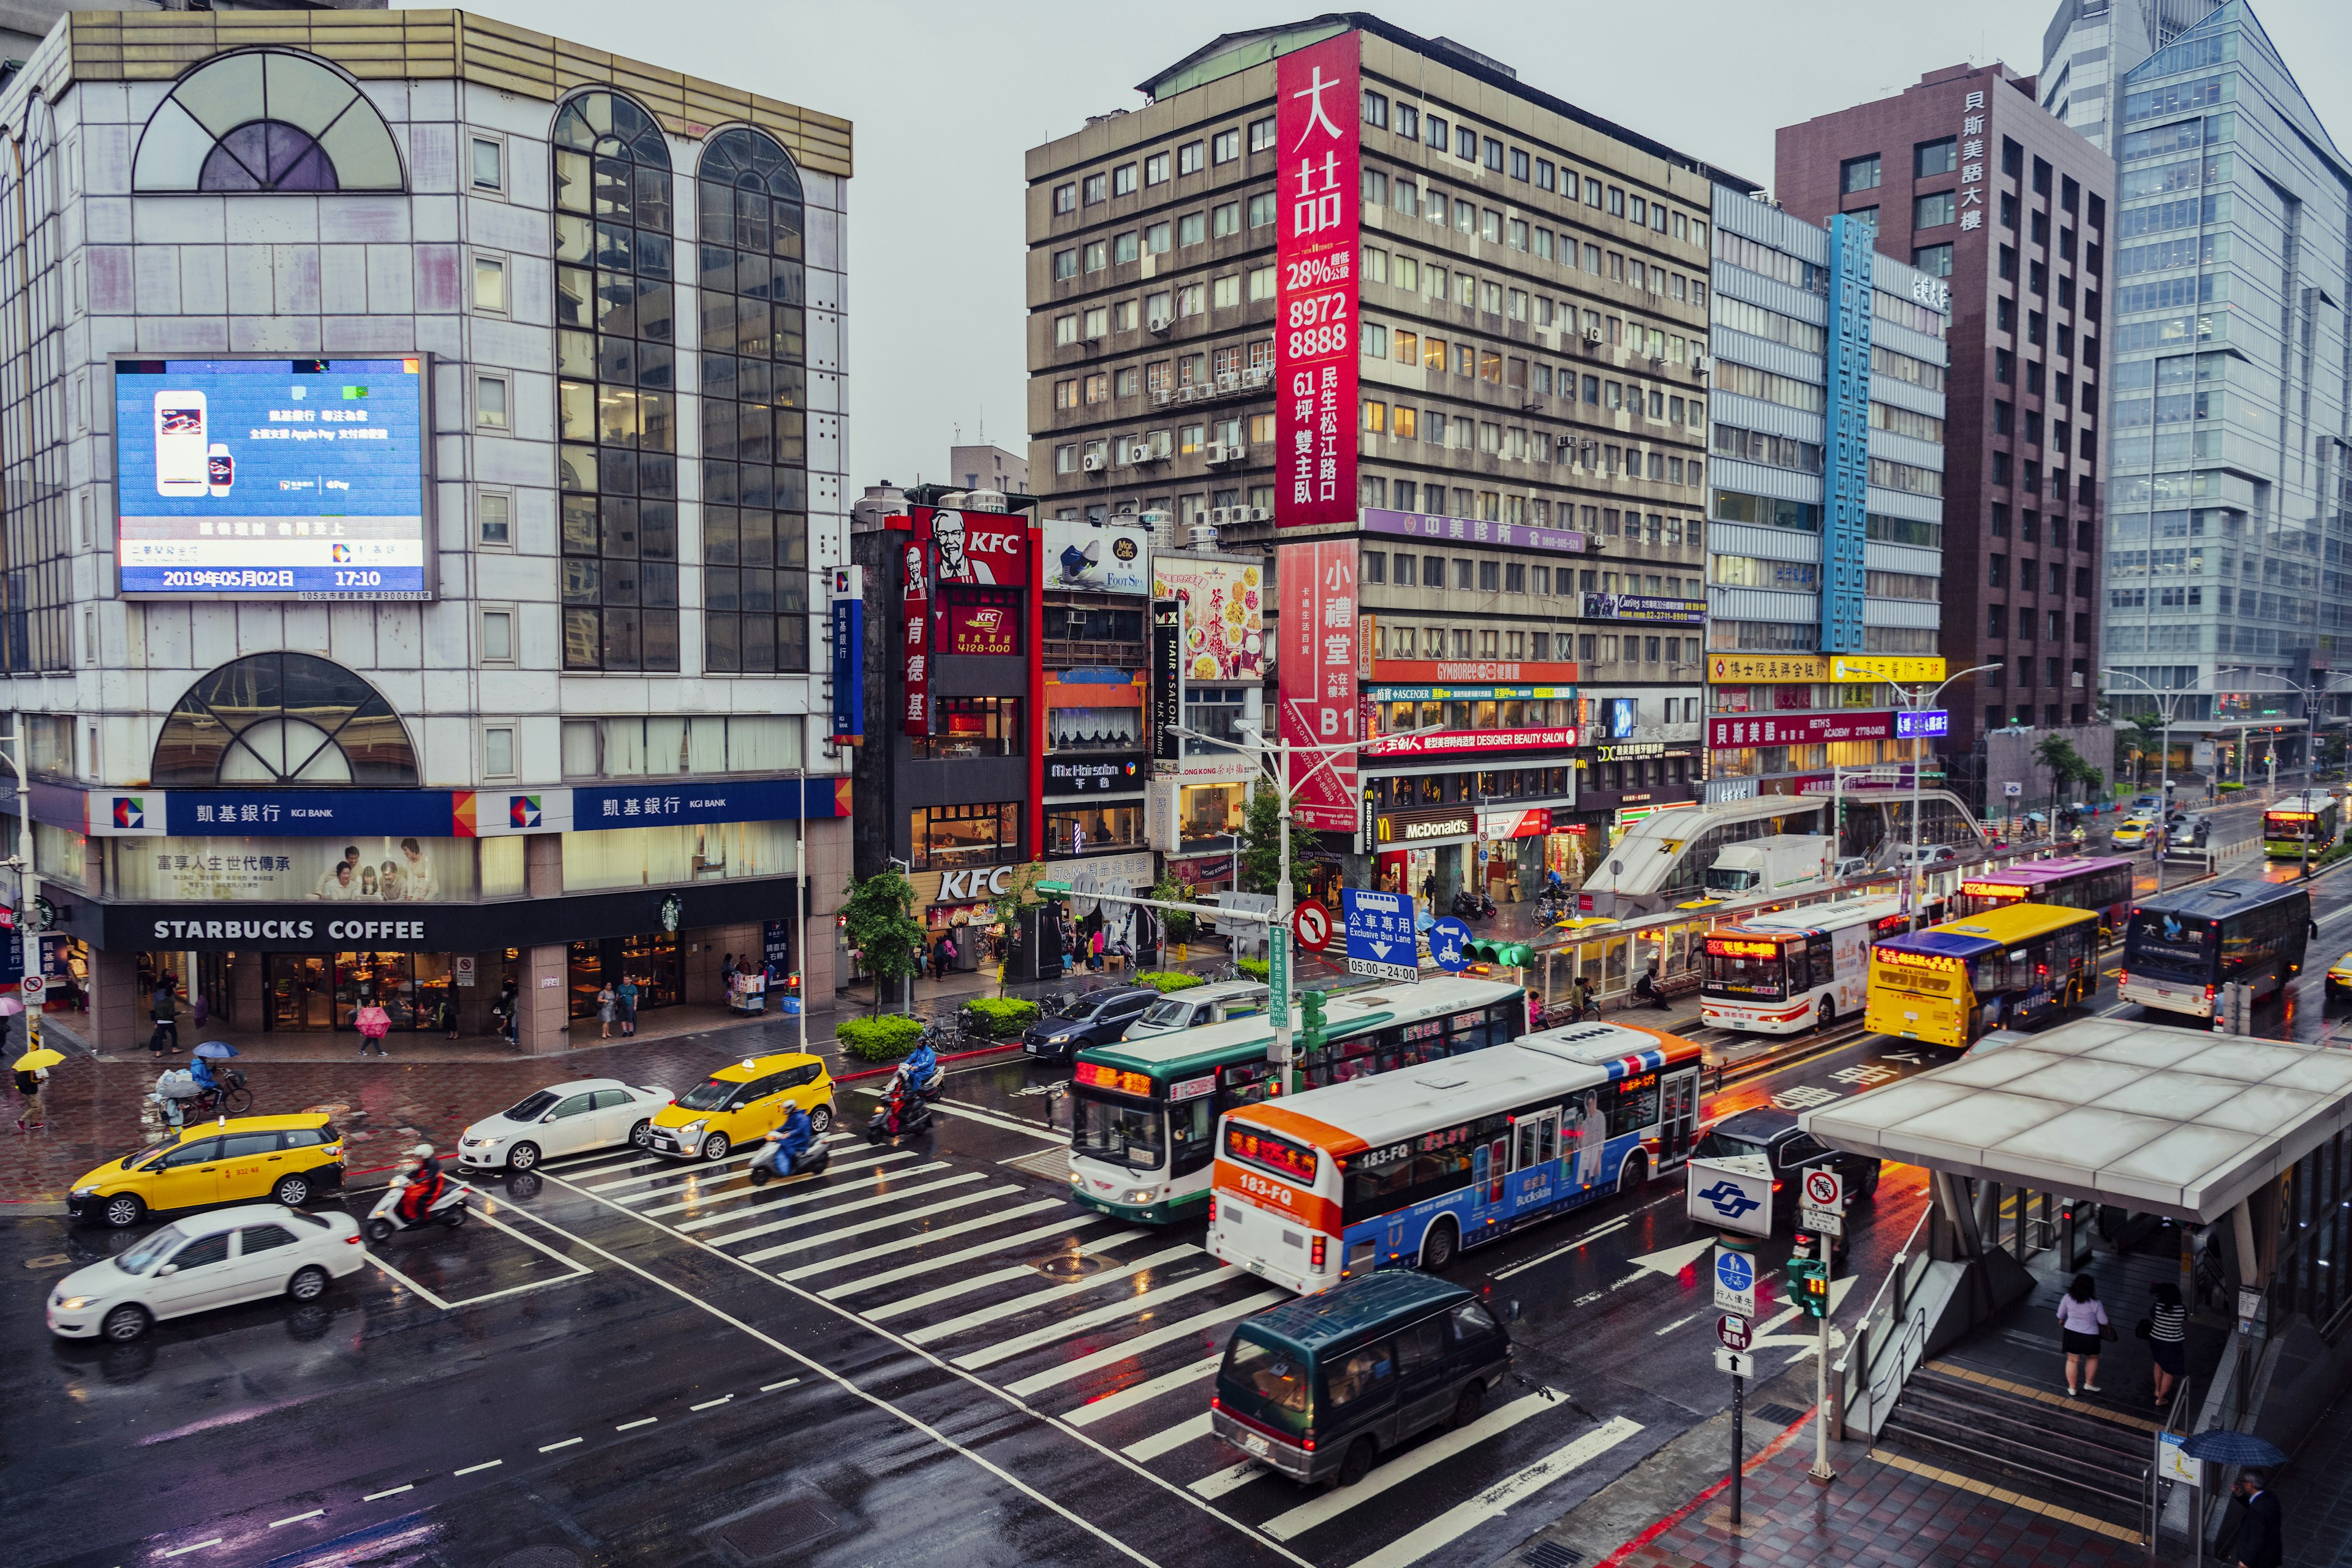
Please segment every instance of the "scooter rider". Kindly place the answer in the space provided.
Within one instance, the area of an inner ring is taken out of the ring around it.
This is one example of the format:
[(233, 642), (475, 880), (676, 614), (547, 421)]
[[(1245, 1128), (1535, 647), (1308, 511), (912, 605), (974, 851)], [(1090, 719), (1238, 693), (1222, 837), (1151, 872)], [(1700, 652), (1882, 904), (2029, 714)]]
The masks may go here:
[(811, 1120), (801, 1107), (793, 1103), (788, 1109), (783, 1123), (764, 1136), (773, 1146), (770, 1160), (778, 1177), (788, 1176), (814, 1144), (815, 1130)]
[(418, 1162), (416, 1168), (408, 1174), (406, 1190), (399, 1206), (404, 1223), (415, 1224), (421, 1220), (440, 1194), (444, 1182), (441, 1164), (431, 1143), (421, 1143), (408, 1152)]
[(937, 1089), (942, 1072), (934, 1051), (929, 1041), (920, 1041), (902, 1062), (899, 1072), (908, 1086), (920, 1095)]

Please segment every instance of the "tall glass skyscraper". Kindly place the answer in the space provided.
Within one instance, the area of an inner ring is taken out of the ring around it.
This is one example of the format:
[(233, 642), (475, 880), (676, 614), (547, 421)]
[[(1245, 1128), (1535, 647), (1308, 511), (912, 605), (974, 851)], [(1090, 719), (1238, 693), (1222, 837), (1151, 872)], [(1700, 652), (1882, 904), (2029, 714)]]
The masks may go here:
[(2114, 135), (2121, 121), (2119, 100), (2126, 76), (2157, 50), (2165, 47), (2220, 6), (2223, 0), (2062, 0), (2045, 31), (2042, 66), (2036, 83), (2042, 107), (2104, 152), (2115, 153)]
[(2328, 136), (2245, 0), (2231, 0), (2126, 75), (2112, 141), (2118, 165), (2110, 335), (2110, 468), (2105, 626), (2108, 694), (2120, 713), (2147, 710), (2149, 688), (2179, 692), (2177, 731), (2233, 743), (2244, 730), (2282, 725), (2281, 762), (2302, 756), (2300, 689), (2326, 689), (2352, 626), (2352, 533), (2347, 515), (2347, 264), (2352, 264), (2352, 166)]

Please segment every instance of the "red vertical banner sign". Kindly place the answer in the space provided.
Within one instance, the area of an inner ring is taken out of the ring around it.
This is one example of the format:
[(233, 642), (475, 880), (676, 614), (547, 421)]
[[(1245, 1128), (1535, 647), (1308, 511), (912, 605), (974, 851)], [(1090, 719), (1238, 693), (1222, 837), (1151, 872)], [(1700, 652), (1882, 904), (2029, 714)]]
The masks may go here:
[(1352, 538), (1279, 545), (1276, 572), (1281, 594), (1279, 682), (1280, 737), (1292, 742), (1293, 815), (1296, 825), (1320, 830), (1352, 833), (1358, 826), (1357, 757), (1353, 752), (1308, 749), (1360, 745), (1359, 695), (1358, 544)]
[(1276, 522), (1278, 528), (1354, 521), (1357, 516), (1358, 282), (1361, 108), (1360, 34), (1351, 31), (1280, 57), (1277, 62), (1277, 247)]
[(930, 730), (929, 688), (933, 656), (928, 535), (926, 531), (898, 544), (901, 580), (903, 638), (903, 731), (910, 737), (926, 737)]

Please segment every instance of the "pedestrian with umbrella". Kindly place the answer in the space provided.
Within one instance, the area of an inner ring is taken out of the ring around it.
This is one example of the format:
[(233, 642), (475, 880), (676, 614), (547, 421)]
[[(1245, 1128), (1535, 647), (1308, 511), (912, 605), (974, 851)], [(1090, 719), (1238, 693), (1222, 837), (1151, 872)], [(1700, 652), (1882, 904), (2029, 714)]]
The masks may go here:
[(13, 992), (0, 993), (0, 1048), (5, 1048), (10, 1027), (9, 1020), (24, 1012), (24, 1005), (19, 995)]
[(2241, 1568), (2279, 1568), (2284, 1559), (2283, 1516), (2277, 1499), (2267, 1488), (2269, 1468), (2285, 1462), (2286, 1455), (2273, 1445), (2252, 1435), (2219, 1427), (2189, 1436), (2180, 1447), (2185, 1458), (2243, 1467), (2231, 1491), (2244, 1508), (2224, 1559)]
[(392, 1025), (387, 1012), (374, 997), (370, 997), (358, 1010), (354, 1017), (354, 1026), (362, 1037), (359, 1055), (364, 1059), (372, 1048), (376, 1056), (389, 1057), (382, 1043)]
[(16, 1088), (20, 1097), (20, 1115), (16, 1123), (20, 1131), (39, 1130), (47, 1124), (40, 1119), (39, 1095), (48, 1078), (47, 1068), (65, 1059), (59, 1051), (44, 1047), (26, 1052), (13, 1063)]

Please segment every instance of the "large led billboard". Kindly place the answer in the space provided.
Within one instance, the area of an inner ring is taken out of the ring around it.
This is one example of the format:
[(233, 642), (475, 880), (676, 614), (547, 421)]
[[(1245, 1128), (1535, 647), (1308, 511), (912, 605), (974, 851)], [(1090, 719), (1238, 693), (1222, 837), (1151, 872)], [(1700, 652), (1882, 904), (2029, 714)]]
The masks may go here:
[(433, 597), (426, 539), (427, 363), (416, 356), (365, 359), (116, 359), (115, 365), (119, 586), (125, 595), (217, 598), (423, 599)]

